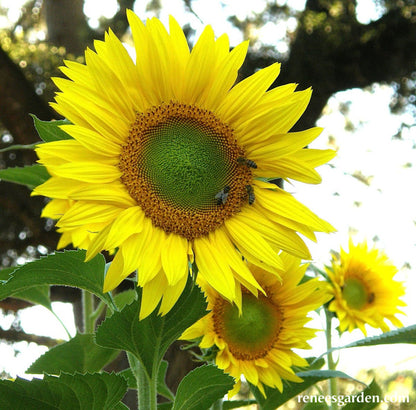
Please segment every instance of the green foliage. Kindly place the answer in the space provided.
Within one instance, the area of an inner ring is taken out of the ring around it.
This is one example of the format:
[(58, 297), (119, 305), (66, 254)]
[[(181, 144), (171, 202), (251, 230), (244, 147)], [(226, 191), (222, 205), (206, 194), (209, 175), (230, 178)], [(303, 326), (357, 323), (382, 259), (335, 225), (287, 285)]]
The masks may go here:
[(100, 373), (102, 374), (88, 374), (82, 375), (78, 374), (72, 375), (64, 374), (59, 377), (51, 376), (45, 376), (43, 380), (37, 379), (30, 381), (19, 378), (14, 381), (4, 380), (0, 381), (0, 408), (4, 409), (27, 410), (50, 410), (54, 409), (69, 410), (86, 409), (84, 410), (123, 409), (127, 408), (120, 401), (123, 397), (127, 389), (127, 384), (124, 378), (115, 374)]
[(135, 300), (137, 300), (137, 293), (135, 289), (129, 289), (129, 290), (118, 293), (114, 295), (114, 302), (118, 309), (118, 310), (122, 310), (126, 305), (130, 304)]
[(99, 345), (110, 348), (126, 350), (136, 356), (144, 366), (149, 377), (155, 376), (155, 363), (160, 363), (168, 347), (191, 325), (197, 320), (206, 314), (206, 303), (202, 294), (190, 278), (181, 296), (173, 308), (164, 316), (160, 316), (155, 311), (149, 316), (143, 320), (139, 319), (140, 306), (141, 298), (127, 306), (120, 312), (116, 312), (105, 320), (97, 330), (96, 341)]
[(25, 300), (29, 302), (43, 306), (52, 312), (52, 307), (50, 297), (50, 287), (47, 285), (38, 285), (40, 286), (35, 286), (20, 292), (18, 292), (13, 295), (14, 298)]
[[(50, 298), (49, 285), (38, 285), (30, 288), (16, 293), (14, 293), (13, 297), (19, 299), (25, 300), (32, 303), (41, 305), (45, 307), (50, 310), (52, 310), (51, 302)], [(17, 268), (15, 267), (11, 267), (9, 268), (5, 268), (0, 271), (0, 287), (1, 289), (1, 284), (8, 280), (10, 276)]]
[(346, 348), (364, 346), (372, 346), (384, 344), (390, 344), (405, 343), (416, 344), (416, 325), (412, 325), (410, 326), (401, 328), (390, 331), (377, 336), (369, 337), (360, 340), (349, 344), (340, 348)]
[(234, 379), (213, 365), (204, 365), (193, 370), (184, 377), (178, 387), (177, 393), (172, 410), (191, 410), (208, 409), (216, 401), (223, 398), (226, 393), (234, 386)]
[(385, 344), (397, 344), (399, 343), (416, 344), (416, 325), (412, 325), (410, 326), (401, 328), (386, 332), (379, 335), (365, 338), (340, 347), (335, 347), (320, 356), (322, 357), (328, 353), (339, 350), (347, 348), (373, 346)]
[(116, 358), (120, 352), (117, 350), (105, 348), (97, 345), (94, 341), (94, 336), (91, 334), (77, 334), (74, 338), (67, 342), (56, 346), (51, 349), (35, 361), (26, 372), (34, 374), (39, 374), (46, 373), (52, 375), (59, 375), (63, 373), (73, 374), (77, 373), (98, 372), (106, 365)]
[(0, 300), (28, 290), (41, 285), (61, 285), (81, 288), (90, 292), (97, 296), (109, 305), (112, 305), (112, 300), (108, 293), (103, 293), (104, 271), (105, 264), (104, 257), (100, 254), (88, 262), (84, 262), (86, 253), (83, 249), (75, 251), (69, 251), (59, 252), (28, 263), (15, 269), (6, 281), (0, 282)]
[(304, 380), (300, 383), (289, 382), (291, 383), (286, 383), (282, 392), (276, 389), (265, 386), (266, 397), (264, 397), (257, 387), (252, 386), (252, 391), (260, 406), (260, 409), (265, 410), (274, 410), (291, 399), (318, 382), (332, 378), (340, 378), (353, 379), (343, 372), (334, 370), (311, 370), (297, 373), (298, 376)]
[(32, 115), (34, 122), (35, 127), (42, 141), (46, 142), (50, 142), (62, 140), (72, 139), (72, 137), (61, 129), (60, 126), (69, 124), (71, 123), (67, 120), (47, 121), (43, 121), (39, 119), (34, 115)]
[(0, 170), (0, 180), (11, 182), (27, 186), (31, 190), (37, 186), (41, 184), (50, 178), (49, 174), (44, 166), (39, 164), (29, 166), (9, 168), (3, 169)]

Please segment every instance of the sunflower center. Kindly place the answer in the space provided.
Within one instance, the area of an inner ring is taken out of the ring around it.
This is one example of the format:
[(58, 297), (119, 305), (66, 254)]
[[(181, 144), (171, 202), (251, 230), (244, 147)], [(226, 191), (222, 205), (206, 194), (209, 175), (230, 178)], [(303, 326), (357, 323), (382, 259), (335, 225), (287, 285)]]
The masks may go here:
[(147, 217), (151, 218), (154, 225), (160, 227), (166, 232), (179, 234), (190, 240), (205, 235), (219, 227), (228, 218), (240, 210), (247, 201), (247, 188), (252, 178), (251, 168), (241, 163), (241, 158), (244, 158), (244, 150), (237, 144), (232, 130), (218, 119), (212, 112), (190, 105), (172, 102), (152, 108), (146, 112), (137, 114), (135, 122), (129, 131), (129, 136), (120, 156), (119, 167), (123, 173), (121, 179), (131, 195), (143, 209)]
[(348, 307), (359, 310), (365, 306), (371, 299), (371, 295), (369, 295), (365, 286), (361, 281), (355, 278), (349, 278), (345, 280), (345, 282), (342, 291), (342, 295), (348, 306)]
[(277, 339), (282, 325), (283, 320), (282, 311), (267, 298), (261, 295), (257, 298), (251, 294), (243, 293), (242, 304), (242, 314), (240, 314), (237, 307), (221, 299), (217, 299), (213, 310), (214, 326), (216, 333), (226, 341), (231, 352), (236, 358), (244, 360), (251, 360), (263, 357), (271, 350), (274, 343)]
[(149, 181), (160, 197), (175, 206), (187, 209), (204, 209), (215, 204), (215, 195), (227, 184), (228, 166), (226, 155), (217, 140), (214, 130), (205, 127), (193, 119), (170, 118), (153, 130), (151, 137), (143, 149), (142, 165)]

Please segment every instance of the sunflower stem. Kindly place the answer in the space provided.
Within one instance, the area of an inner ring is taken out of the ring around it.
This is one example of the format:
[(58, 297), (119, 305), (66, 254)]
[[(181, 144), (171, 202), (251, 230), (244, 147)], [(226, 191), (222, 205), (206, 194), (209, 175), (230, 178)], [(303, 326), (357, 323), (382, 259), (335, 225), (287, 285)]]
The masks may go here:
[(127, 352), (128, 362), (129, 360), (130, 367), (136, 379), (137, 387), (137, 393), (138, 409), (155, 410), (157, 409), (157, 382), (156, 378), (152, 379), (148, 374), (145, 369), (142, 363), (131, 353)]
[(104, 311), (106, 307), (106, 305), (105, 303), (101, 301), (96, 309), (91, 313), (90, 317), (94, 324), (94, 327), (98, 319)]
[[(328, 367), (329, 370), (336, 370), (336, 362), (334, 361), (331, 349), (332, 349), (332, 319), (331, 312), (325, 308), (326, 324), (326, 332), (325, 330), (326, 338), (327, 357)], [(332, 398), (334, 394), (337, 395), (337, 382), (336, 378), (329, 378), (329, 394)], [(331, 401), (330, 409), (335, 410), (338, 406)]]
[(84, 333), (88, 334), (89, 333), (94, 333), (95, 321), (92, 315), (93, 315), (94, 303), (94, 295), (86, 290), (82, 290), (82, 299), (83, 313)]

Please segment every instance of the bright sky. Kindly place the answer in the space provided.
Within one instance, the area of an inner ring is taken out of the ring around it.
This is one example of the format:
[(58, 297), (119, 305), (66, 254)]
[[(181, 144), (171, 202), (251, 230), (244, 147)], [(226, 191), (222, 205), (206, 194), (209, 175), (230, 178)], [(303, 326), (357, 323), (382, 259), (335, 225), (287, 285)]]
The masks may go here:
[[(374, 86), (372, 91), (352, 90), (337, 94), (330, 100), (318, 125), (326, 128), (320, 137), (311, 147), (327, 148), (330, 136), (338, 149), (338, 157), (332, 161), (332, 166), (324, 166), (319, 170), (324, 179), (322, 184), (315, 186), (302, 184), (286, 185), (286, 189), (293, 192), (296, 197), (334, 225), (339, 232), (329, 235), (320, 235), (318, 245), (310, 244), (315, 263), (322, 266), (330, 260), (329, 251), (347, 245), (349, 233), (355, 233), (356, 238), (378, 239), (377, 246), (382, 247), (400, 269), (400, 278), (410, 290), (416, 287), (415, 267), (416, 263), (416, 200), (412, 188), (416, 179), (415, 157), (416, 127), (411, 128), (403, 133), (403, 139), (393, 139), (402, 121), (413, 124), (413, 119), (409, 115), (395, 116), (390, 113), (389, 106), (393, 90), (386, 86)], [(380, 365), (380, 356), (392, 358), (388, 361), (382, 360), (391, 371), (416, 368), (416, 347), (412, 345), (351, 349), (342, 353), (339, 369), (355, 376), (360, 368), (372, 368)], [(192, 3), (195, 11), (205, 24), (211, 24), (218, 35), (228, 32), (232, 46), (241, 41), (241, 35), (225, 19), (232, 11), (242, 18), (246, 15), (262, 9), (264, 1), (248, 2), (233, 0), (220, 2), (197, 0)], [(21, 315), (22, 327), (28, 332), (36, 332), (53, 337), (65, 338), (65, 333), (55, 318), (45, 309), (37, 307), (24, 310)], [(36, 356), (40, 355), (45, 349), (32, 346), (28, 349), (20, 344), (21, 353), (14, 357), (13, 348), (0, 343), (0, 372), (3, 367), (13, 375), (23, 375), (24, 370)], [(169, 14), (173, 14), (182, 25), (190, 21), (200, 31), (203, 26), (196, 17), (183, 14), (183, 0), (163, 0), (163, 11), (159, 17), (166, 23)], [(117, 8), (115, 0), (87, 0), (84, 8), (93, 26), (98, 18), (96, 11), (109, 18)], [(358, 7), (360, 21), (365, 22), (378, 18), (380, 11), (371, 0), (359, 0)], [(407, 316), (401, 319), (405, 325), (416, 324), (416, 299), (406, 294)], [(54, 304), (54, 310), (62, 316), (73, 335), (74, 330), (70, 305)], [(340, 112), (340, 103), (351, 101), (348, 117), (356, 128), (353, 133), (345, 130), (345, 118)], [(9, 19), (15, 20), (22, 0), (0, 0), (1, 6), (10, 8)], [(258, 35), (263, 39), (268, 39), (272, 36), (283, 36), (284, 32), (276, 33), (276, 26), (267, 25)], [(135, 11), (143, 18), (152, 16), (145, 10), (144, 1), (136, 1)], [(351, 334), (345, 334), (340, 343), (345, 344), (363, 337), (356, 331)], [(313, 340), (314, 354), (321, 354), (324, 350), (323, 338)], [(356, 172), (370, 178), (370, 185), (365, 184), (353, 176)], [(292, 8), (302, 9), (305, 0), (290, 0)], [(10, 319), (0, 317), (0, 324), (5, 330), (10, 324)], [(296, 27), (291, 20), (288, 27), (292, 30)], [(0, 27), (6, 23), (0, 19)], [(370, 330), (369, 335), (378, 333)], [(320, 326), (319, 321), (314, 326)]]

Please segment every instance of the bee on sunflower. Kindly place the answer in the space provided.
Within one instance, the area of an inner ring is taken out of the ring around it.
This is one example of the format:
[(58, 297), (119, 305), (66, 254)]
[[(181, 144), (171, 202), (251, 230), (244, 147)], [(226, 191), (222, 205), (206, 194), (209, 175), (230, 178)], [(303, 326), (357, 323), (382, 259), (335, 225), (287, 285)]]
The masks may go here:
[(144, 23), (130, 10), (127, 14), (137, 55), (134, 61), (112, 31), (107, 32), (103, 41), (94, 41), (95, 51), (86, 49), (85, 64), (69, 61), (60, 69), (68, 78), (54, 78), (59, 91), (52, 106), (71, 123), (60, 126), (71, 138), (40, 144), (36, 150), (40, 163), (46, 167), (52, 178), (34, 189), (33, 194), (52, 198), (41, 215), (57, 220), (57, 230), (62, 234), (59, 244), (61, 248), (69, 244), (87, 249), (87, 261), (103, 250), (117, 250), (105, 277), (104, 291), (110, 291), (132, 272), (137, 271), (137, 284), (143, 288), (142, 319), (150, 314), (161, 301), (159, 313), (166, 314), (175, 303), (184, 289), (192, 264), (196, 264), (200, 276), (225, 299), (241, 305), (241, 288), (263, 290), (241, 257), (279, 277), (284, 267), (280, 252), (287, 252), (299, 258), (310, 259), (310, 253), (299, 233), (315, 241), (315, 232), (331, 232), (333, 228), (286, 192), (268, 181), (274, 178), (292, 179), (315, 184), (322, 181), (315, 168), (329, 161), (336, 153), (332, 150), (303, 149), (322, 132), (318, 127), (296, 132), (289, 131), (305, 110), (311, 96), (311, 90), (295, 91), (296, 83), (269, 89), (280, 72), (280, 64), (272, 64), (236, 84), (238, 71), (246, 56), (248, 43), (244, 42), (230, 50), (228, 37), (223, 35), (216, 39), (211, 27), (207, 26), (191, 51), (182, 30), (174, 18), (170, 19), (169, 32), (156, 17)]

